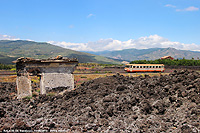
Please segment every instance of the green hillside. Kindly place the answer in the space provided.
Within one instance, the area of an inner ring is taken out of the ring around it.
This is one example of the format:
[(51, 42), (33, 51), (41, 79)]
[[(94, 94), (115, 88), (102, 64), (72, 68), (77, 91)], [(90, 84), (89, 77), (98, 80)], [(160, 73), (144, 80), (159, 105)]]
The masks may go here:
[(105, 57), (94, 55), (82, 52), (75, 51), (68, 49), (63, 48), (47, 43), (36, 42), (30, 41), (18, 40), (16, 41), (0, 40), (0, 63), (4, 63), (8, 64), (19, 57), (28, 57), (41, 59), (44, 58), (56, 57), (57, 55), (61, 55), (64, 57), (72, 58), (76, 58), (78, 59), (80, 63), (87, 63), (91, 62), (95, 63), (112, 64), (119, 64), (119, 62)]
[(0, 65), (1, 63), (6, 64), (11, 64), (12, 61), (17, 59), (15, 58), (17, 57), (13, 57), (5, 56), (0, 54)]

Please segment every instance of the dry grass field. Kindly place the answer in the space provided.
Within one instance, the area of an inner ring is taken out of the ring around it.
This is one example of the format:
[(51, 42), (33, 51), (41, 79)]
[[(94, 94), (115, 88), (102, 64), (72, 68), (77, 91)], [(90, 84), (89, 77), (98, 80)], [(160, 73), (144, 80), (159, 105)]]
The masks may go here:
[[(86, 74), (87, 73), (83, 74), (85, 73), (81, 74), (74, 74), (74, 81), (75, 89), (81, 85), (82, 83), (92, 80), (102, 77), (105, 77), (114, 75), (117, 73), (106, 73), (88, 74), (90, 73)], [(135, 77), (142, 76), (144, 77), (145, 75), (149, 75), (150, 77), (164, 75), (168, 75), (168, 73), (119, 73), (122, 75), (132, 77), (130, 76)], [(0, 78), (0, 82), (6, 82), (10, 83), (12, 82), (16, 82), (16, 77), (18, 76), (14, 75), (1, 75)], [(39, 78), (35, 76), (31, 76), (33, 77), (30, 77), (33, 83), (39, 83)]]

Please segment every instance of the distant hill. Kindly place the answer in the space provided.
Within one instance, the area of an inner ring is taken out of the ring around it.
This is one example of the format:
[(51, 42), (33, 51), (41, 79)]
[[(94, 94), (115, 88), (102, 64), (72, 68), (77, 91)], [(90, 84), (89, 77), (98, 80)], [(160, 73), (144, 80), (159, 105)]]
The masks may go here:
[(61, 55), (64, 57), (72, 58), (76, 58), (78, 59), (80, 63), (87, 63), (91, 62), (95, 63), (112, 64), (119, 64), (120, 62), (116, 60), (109, 59), (105, 57), (82, 52), (75, 51), (57, 46), (47, 43), (43, 42), (45, 43), (31, 41), (19, 40), (14, 41), (4, 40), (0, 40), (0, 63), (3, 63), (10, 64), (11, 62), (19, 57), (28, 57), (41, 59), (44, 58), (57, 57), (55, 56)]
[(182, 50), (178, 50), (174, 48), (152, 48), (148, 49), (128, 49), (116, 51), (110, 51), (94, 52), (92, 53), (94, 54), (103, 56), (116, 59), (132, 61), (137, 60), (153, 60), (158, 59), (164, 56), (171, 56), (176, 59), (180, 59), (184, 58), (186, 59), (190, 59), (194, 58), (195, 59), (200, 58), (200, 52), (192, 51)]

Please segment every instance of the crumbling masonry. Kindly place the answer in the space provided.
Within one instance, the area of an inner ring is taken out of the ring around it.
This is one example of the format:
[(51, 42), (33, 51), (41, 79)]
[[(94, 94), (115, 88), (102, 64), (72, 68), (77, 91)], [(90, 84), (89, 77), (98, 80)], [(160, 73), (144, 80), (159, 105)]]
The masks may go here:
[(17, 81), (16, 79), (17, 86), (18, 98), (22, 98), (28, 96), (32, 96), (32, 91), (31, 80), (30, 76), (39, 76), (40, 78), (40, 93), (42, 94), (46, 94), (46, 92), (54, 88), (59, 87), (68, 87), (68, 89), (73, 89), (74, 87), (74, 79), (73, 74), (72, 74), (75, 68), (78, 64), (78, 60), (74, 59), (64, 58), (60, 56), (57, 57), (53, 59), (41, 59), (23, 58), (18, 58), (16, 62), (17, 76)]

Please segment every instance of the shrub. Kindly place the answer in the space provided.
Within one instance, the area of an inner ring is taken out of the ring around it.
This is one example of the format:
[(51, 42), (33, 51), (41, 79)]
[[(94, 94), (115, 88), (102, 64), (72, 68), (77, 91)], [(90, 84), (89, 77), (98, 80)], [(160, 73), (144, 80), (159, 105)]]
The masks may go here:
[(22, 99), (28, 99), (28, 100), (32, 99), (32, 96), (27, 96)]

